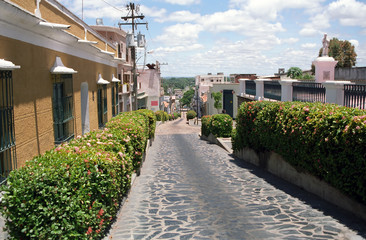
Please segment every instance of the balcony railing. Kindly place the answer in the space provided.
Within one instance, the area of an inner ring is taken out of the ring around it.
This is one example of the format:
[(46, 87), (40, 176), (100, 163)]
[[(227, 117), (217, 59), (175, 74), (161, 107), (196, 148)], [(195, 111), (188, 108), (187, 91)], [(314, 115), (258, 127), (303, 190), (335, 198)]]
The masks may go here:
[(281, 86), (279, 82), (277, 81), (267, 81), (265, 82), (264, 83), (264, 97), (267, 98), (276, 100), (281, 101)]
[(344, 104), (345, 106), (350, 107), (362, 109), (366, 109), (366, 85), (344, 85)]
[[(278, 82), (267, 79), (258, 79), (255, 81), (247, 79), (239, 79), (240, 85), (240, 91), (239, 95), (250, 100), (256, 99), (259, 100), (295, 101), (310, 102), (332, 103), (344, 106), (363, 109), (366, 109), (366, 85), (357, 85), (353, 84), (349, 81), (326, 81), (321, 83), (307, 82), (302, 82), (295, 80), (283, 80)], [(244, 96), (246, 95), (253, 95), (251, 96)]]
[(310, 102), (321, 102), (325, 103), (325, 98), (326, 94), (325, 87), (320, 83), (300, 82), (295, 82), (297, 83), (293, 83), (293, 101)]

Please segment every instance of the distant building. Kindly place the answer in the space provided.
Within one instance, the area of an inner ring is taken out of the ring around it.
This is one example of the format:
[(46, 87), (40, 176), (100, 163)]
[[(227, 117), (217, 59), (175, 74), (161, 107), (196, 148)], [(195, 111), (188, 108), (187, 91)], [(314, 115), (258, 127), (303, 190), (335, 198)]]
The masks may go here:
[(132, 111), (132, 93), (131, 88), (133, 77), (132, 72), (134, 59), (132, 58), (131, 49), (127, 47), (126, 42), (126, 32), (120, 28), (109, 26), (105, 26), (100, 24), (91, 26), (91, 28), (98, 32), (102, 36), (106, 38), (112, 45), (116, 46), (117, 53), (115, 57), (118, 61), (117, 72), (116, 78), (120, 80), (120, 83), (117, 82), (113, 83), (112, 94), (117, 94), (118, 102), (112, 103), (116, 106), (119, 105), (119, 110), (113, 112), (114, 108), (111, 110), (113, 111), (112, 116), (119, 112)]
[(149, 109), (153, 111), (157, 111), (160, 110), (160, 106), (161, 104), (160, 100), (161, 94), (161, 80), (160, 65), (157, 61), (156, 64), (147, 64), (150, 66), (146, 69), (139, 69), (137, 74), (139, 74), (137, 79), (138, 85), (138, 109)]
[(239, 83), (239, 81), (238, 80), (242, 78), (245, 79), (254, 80), (258, 78), (256, 75), (257, 74), (230, 74), (230, 79), (232, 83)]
[(208, 92), (209, 88), (210, 87), (214, 84), (212, 83), (224, 83), (225, 81), (225, 77), (223, 73), (217, 73), (217, 75), (213, 75), (210, 73), (206, 74), (208, 75), (200, 75), (196, 76), (195, 83), (196, 86), (199, 86), (199, 95), (201, 96), (207, 92)]

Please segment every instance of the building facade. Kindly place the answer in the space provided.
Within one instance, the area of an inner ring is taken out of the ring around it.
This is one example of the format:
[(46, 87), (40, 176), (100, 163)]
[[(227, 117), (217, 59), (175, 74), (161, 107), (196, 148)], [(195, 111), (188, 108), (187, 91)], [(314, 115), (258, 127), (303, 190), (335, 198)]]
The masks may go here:
[(126, 63), (118, 54), (118, 47), (85, 23), (55, 0), (26, 1), (22, 0), (0, 0), (0, 70), (1, 98), (5, 99), (1, 104), (1, 125), (0, 168), (1, 175), (5, 177), (14, 168), (23, 166), (26, 161), (53, 148), (57, 144), (66, 142), (74, 137), (102, 127), (114, 115), (118, 112), (118, 96), (115, 83), (118, 83), (118, 66)]
[(146, 69), (139, 69), (138, 72), (137, 83), (138, 81), (138, 109), (148, 109), (154, 111), (154, 112), (160, 110), (161, 100), (160, 102), (161, 96), (161, 78), (160, 65), (157, 61), (156, 64), (148, 64), (149, 67)]

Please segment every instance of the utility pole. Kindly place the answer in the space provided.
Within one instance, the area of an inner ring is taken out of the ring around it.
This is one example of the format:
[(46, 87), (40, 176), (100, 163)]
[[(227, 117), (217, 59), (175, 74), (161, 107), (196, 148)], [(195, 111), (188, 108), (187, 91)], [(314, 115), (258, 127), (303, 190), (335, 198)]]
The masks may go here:
[[(143, 20), (145, 16), (142, 14), (139, 15), (139, 5), (135, 5), (135, 4), (130, 2), (126, 7), (129, 12), (132, 14), (127, 16), (123, 17), (120, 18), (127, 22), (130, 18), (131, 19), (131, 23), (119, 23), (120, 27), (122, 25), (131, 25), (132, 27), (132, 36), (134, 42), (135, 34), (135, 27), (137, 30), (137, 25), (144, 25), (148, 26), (147, 23), (140, 23), (135, 21), (135, 19), (138, 19)], [(133, 106), (133, 110), (137, 110), (138, 109), (137, 88), (137, 84), (136, 63), (136, 46), (134, 43), (131, 47), (131, 57), (133, 60), (133, 86), (134, 100), (135, 102)]]

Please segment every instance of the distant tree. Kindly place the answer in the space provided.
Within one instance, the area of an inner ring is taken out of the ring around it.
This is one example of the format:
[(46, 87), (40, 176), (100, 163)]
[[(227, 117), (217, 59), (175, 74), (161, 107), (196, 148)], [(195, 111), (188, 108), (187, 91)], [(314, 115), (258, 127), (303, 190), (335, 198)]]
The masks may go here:
[(212, 96), (214, 99), (214, 106), (217, 110), (219, 114), (219, 111), (222, 107), (222, 93), (220, 92), (212, 92)]
[(181, 98), (180, 102), (182, 106), (182, 107), (187, 106), (190, 104), (194, 96), (195, 92), (195, 90), (193, 89), (191, 89), (187, 91), (183, 94), (182, 100)]
[(302, 70), (300, 68), (296, 67), (293, 67), (289, 68), (289, 69), (287, 73), (287, 76), (293, 79), (300, 78), (302, 75)]
[(189, 87), (191, 87), (195, 85), (195, 78), (184, 77), (180, 77), (176, 78), (177, 77), (173, 77), (169, 78), (163, 78), (162, 81), (162, 86), (164, 89), (165, 94), (167, 94), (168, 87), (169, 88), (173, 89), (171, 90), (178, 89), (184, 89), (188, 86)]
[[(357, 55), (355, 51), (355, 48), (349, 41), (345, 40), (340, 40), (336, 38), (334, 38), (330, 40), (329, 47), (329, 56), (334, 58), (338, 62), (336, 66), (337, 67), (350, 67), (355, 66), (356, 63), (356, 59)], [(322, 52), (322, 47), (319, 52), (319, 56), (321, 56)]]

